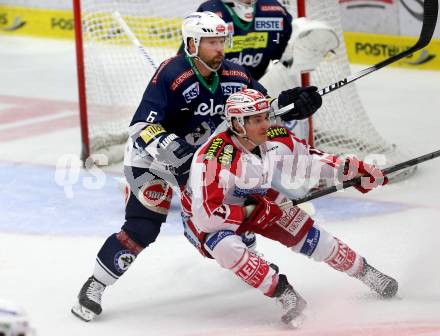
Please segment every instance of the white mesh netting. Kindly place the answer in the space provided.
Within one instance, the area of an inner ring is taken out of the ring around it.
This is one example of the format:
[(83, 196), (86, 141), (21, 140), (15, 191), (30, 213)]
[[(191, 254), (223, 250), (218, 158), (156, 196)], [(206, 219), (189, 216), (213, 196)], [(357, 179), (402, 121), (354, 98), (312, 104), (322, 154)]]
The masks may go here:
[[(118, 11), (146, 49), (157, 66), (165, 59), (175, 54), (181, 42), (180, 27), (182, 17), (197, 8), (201, 2), (196, 0), (165, 0), (119, 0), (115, 1), (81, 0), (83, 27), (83, 39), (86, 82), (87, 110), (91, 153), (101, 152), (109, 156), (110, 161), (122, 160), (123, 154), (122, 146), (127, 136), (127, 127), (148, 82), (155, 69), (128, 39), (126, 35), (112, 16), (112, 12)], [(355, 85), (352, 84), (323, 97), (323, 107), (313, 118), (315, 146), (331, 153), (342, 154), (347, 153), (356, 155), (363, 159), (369, 154), (383, 154), (386, 158), (386, 166), (402, 161), (406, 158), (395, 146), (385, 141), (372, 124), (359, 98)], [(311, 83), (321, 88), (349, 75), (350, 71), (343, 40), (335, 55), (322, 63), (311, 75)], [(342, 30), (339, 8), (337, 0), (306, 0), (306, 12), (309, 19), (323, 20), (336, 29), (342, 41)], [(296, 18), (296, 1), (284, 1), (283, 3)]]
[[(370, 120), (360, 100), (355, 84), (350, 84), (323, 97), (323, 106), (313, 118), (314, 146), (330, 153), (341, 154), (353, 154), (363, 159), (376, 158), (378, 154), (383, 155), (384, 161), (382, 166), (388, 166), (408, 159), (395, 145), (386, 141), (378, 132)], [(319, 88), (324, 87), (346, 77), (350, 74), (350, 69), (345, 46), (342, 36), (342, 26), (338, 1), (334, 0), (321, 1), (317, 0), (306, 0), (306, 16), (311, 19), (324, 21), (336, 30), (341, 41), (340, 45), (335, 54), (323, 61), (315, 71), (311, 73), (311, 83)], [(404, 178), (414, 172), (413, 168), (393, 174), (394, 180)], [(296, 1), (283, 1), (292, 13), (296, 13)]]

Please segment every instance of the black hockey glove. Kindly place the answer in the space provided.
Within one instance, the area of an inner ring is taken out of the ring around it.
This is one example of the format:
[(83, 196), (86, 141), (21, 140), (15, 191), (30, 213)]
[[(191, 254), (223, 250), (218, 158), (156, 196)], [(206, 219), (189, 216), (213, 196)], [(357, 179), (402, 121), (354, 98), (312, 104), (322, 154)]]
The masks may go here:
[(290, 104), (294, 103), (294, 108), (281, 116), (282, 121), (300, 120), (305, 119), (313, 115), (318, 109), (322, 104), (322, 100), (321, 96), (317, 91), (317, 87), (313, 86), (309, 86), (307, 87), (298, 87), (291, 89), (286, 90), (281, 92), (278, 98), (278, 107), (281, 108)]
[(179, 185), (185, 185), (189, 175), (192, 159), (196, 149), (195, 147), (189, 144), (183, 139), (172, 133), (163, 136), (158, 143), (159, 160), (169, 165), (169, 169), (176, 178)]

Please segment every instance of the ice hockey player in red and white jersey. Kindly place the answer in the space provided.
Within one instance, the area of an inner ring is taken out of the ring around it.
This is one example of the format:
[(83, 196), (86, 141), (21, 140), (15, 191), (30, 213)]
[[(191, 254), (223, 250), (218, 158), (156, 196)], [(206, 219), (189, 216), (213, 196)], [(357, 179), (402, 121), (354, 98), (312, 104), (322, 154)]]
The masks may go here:
[(225, 112), (228, 130), (212, 137), (196, 153), (192, 162), (190, 177), (182, 196), (184, 231), (186, 237), (204, 256), (215, 259), (221, 267), (231, 270), (246, 283), (281, 303), (283, 309), (282, 322), (297, 328), (303, 321), (306, 302), (288, 281), (286, 275), (278, 273), (278, 268), (247, 248), (240, 238), (242, 232), (251, 231), (281, 243), (295, 252), (303, 254), (317, 261), (324, 261), (331, 267), (361, 281), (383, 298), (390, 298), (396, 295), (398, 288), (397, 280), (382, 273), (368, 264), (365, 258), (342, 241), (315, 224), (313, 219), (304, 211), (294, 205), (272, 187), (276, 179), (292, 188), (313, 178), (325, 178), (340, 182), (361, 175), (365, 176), (356, 188), (363, 193), (388, 182), (380, 169), (351, 157), (344, 161), (315, 149), (293, 135), (284, 127), (270, 125), (270, 101), (261, 93), (250, 88), (230, 95), (226, 103)]

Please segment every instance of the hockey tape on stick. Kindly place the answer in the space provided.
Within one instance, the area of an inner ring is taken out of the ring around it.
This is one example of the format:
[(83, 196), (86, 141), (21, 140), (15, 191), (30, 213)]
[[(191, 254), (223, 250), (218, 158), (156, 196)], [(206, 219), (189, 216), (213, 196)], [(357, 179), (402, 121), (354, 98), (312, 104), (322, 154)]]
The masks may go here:
[[(437, 21), (438, 11), (438, 0), (425, 0), (423, 5), (424, 9), (423, 16), (423, 23), (421, 32), (418, 41), (410, 48), (402, 52), (384, 60), (355, 74), (349, 76), (330, 85), (319, 90), (318, 92), (321, 96), (325, 95), (359, 79), (371, 73), (397, 61), (398, 60), (408, 56), (420, 49), (428, 45), (433, 35)], [(287, 105), (275, 112), (275, 117), (284, 114), (294, 108), (294, 103)]]
[[(339, 191), (339, 190), (348, 188), (357, 185), (361, 185), (361, 178), (365, 176), (360, 176), (353, 179), (344, 182), (338, 185), (333, 186), (316, 191), (311, 193), (305, 197), (293, 200), (292, 201), (295, 205), (314, 199)], [(389, 167), (382, 170), (383, 174), (386, 175), (393, 173), (397, 171), (405, 169), (418, 164), (435, 158), (440, 156), (440, 150), (426, 154), (397, 164)]]
[(131, 42), (135, 45), (145, 58), (146, 60), (154, 70), (157, 70), (157, 66), (144, 47), (136, 37), (130, 28), (122, 17), (118, 11), (116, 11), (112, 13), (112, 15), (113, 19), (118, 22), (118, 23), (125, 33)]

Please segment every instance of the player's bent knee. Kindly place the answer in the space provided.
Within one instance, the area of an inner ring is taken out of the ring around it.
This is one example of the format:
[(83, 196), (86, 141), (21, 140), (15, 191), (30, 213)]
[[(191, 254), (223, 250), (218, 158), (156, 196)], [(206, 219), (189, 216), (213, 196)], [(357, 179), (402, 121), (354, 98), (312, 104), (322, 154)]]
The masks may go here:
[(145, 248), (155, 241), (160, 232), (161, 226), (161, 222), (158, 222), (146, 219), (138, 218), (134, 219), (128, 218), (122, 227), (122, 231), (120, 232), (125, 232), (128, 237), (134, 242), (139, 245), (143, 248)]
[(205, 248), (216, 261), (224, 268), (231, 269), (239, 263), (245, 253), (246, 249), (246, 245), (242, 241), (240, 236), (236, 235), (234, 231), (228, 230), (223, 230), (213, 233), (209, 234), (204, 244)]
[(136, 256), (145, 248), (137, 242), (137, 241), (132, 238), (129, 232), (122, 230), (116, 234), (116, 238), (120, 243), (123, 246), (129, 251), (135, 255)]

